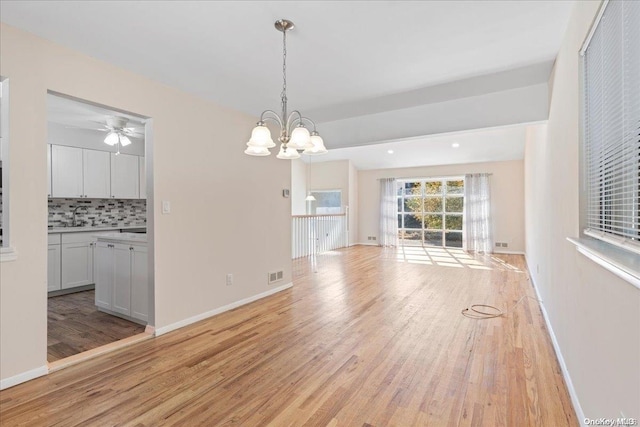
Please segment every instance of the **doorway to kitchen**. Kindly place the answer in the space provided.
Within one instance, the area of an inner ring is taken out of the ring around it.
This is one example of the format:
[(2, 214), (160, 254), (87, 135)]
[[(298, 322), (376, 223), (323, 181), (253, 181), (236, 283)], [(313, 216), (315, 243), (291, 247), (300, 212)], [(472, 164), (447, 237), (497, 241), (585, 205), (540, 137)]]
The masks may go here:
[(148, 338), (152, 335), (154, 321), (152, 179), (152, 120), (147, 117), (49, 91), (47, 95), (47, 139), (46, 143), (48, 175), (48, 244), (47, 309), (48, 329), (47, 358), (52, 370), (92, 355)]

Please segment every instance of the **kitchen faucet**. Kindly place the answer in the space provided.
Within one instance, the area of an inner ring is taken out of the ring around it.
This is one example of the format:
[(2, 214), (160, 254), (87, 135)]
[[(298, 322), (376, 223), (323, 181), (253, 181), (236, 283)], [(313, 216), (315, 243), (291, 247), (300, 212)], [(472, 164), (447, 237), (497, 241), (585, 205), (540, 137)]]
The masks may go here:
[(77, 206), (77, 207), (73, 209), (73, 213), (72, 226), (74, 227), (78, 226), (78, 222), (76, 216), (78, 209), (82, 208), (86, 210), (86, 207), (84, 206)]

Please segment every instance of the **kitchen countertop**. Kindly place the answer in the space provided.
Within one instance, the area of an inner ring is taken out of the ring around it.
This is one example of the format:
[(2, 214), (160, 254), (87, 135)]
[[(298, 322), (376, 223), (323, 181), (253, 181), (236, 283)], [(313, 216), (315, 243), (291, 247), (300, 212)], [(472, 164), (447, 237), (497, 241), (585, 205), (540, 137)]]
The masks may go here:
[(117, 243), (142, 244), (147, 244), (147, 233), (125, 233), (127, 232), (119, 233), (114, 232), (112, 233), (106, 233), (96, 236), (98, 241), (107, 241)]
[(48, 228), (48, 234), (57, 233), (84, 232), (101, 231), (124, 230), (133, 229), (146, 229), (146, 225), (129, 225), (125, 226), (95, 226), (75, 227), (58, 227)]

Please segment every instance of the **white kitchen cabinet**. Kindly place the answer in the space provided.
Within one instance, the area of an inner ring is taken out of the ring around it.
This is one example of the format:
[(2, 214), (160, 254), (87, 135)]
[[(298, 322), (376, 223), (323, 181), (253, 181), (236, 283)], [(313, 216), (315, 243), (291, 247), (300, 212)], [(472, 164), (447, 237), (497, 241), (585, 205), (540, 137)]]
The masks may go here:
[(48, 185), (47, 190), (49, 199), (51, 196), (52, 198), (52, 182), (51, 175), (52, 177), (51, 162), (51, 145), (47, 143), (47, 175)]
[(95, 287), (95, 303), (97, 307), (109, 310), (112, 306), (112, 296), (114, 277), (114, 257), (113, 244), (102, 242), (98, 242), (95, 246), (95, 267), (94, 274), (96, 286)]
[(55, 291), (61, 289), (61, 246), (58, 242), (58, 244), (48, 244), (47, 281), (47, 291)]
[(62, 279), (61, 288), (66, 289), (81, 286), (89, 285), (94, 283), (93, 264), (93, 242), (75, 242), (73, 243), (63, 243), (61, 246), (62, 274), (61, 275)]
[(111, 153), (111, 197), (118, 199), (135, 199), (139, 198), (139, 163), (138, 156), (123, 154), (116, 155), (115, 153)]
[(139, 163), (139, 199), (147, 199), (146, 176), (146, 170), (145, 157), (141, 155), (138, 159)]
[(51, 145), (51, 171), (52, 197), (60, 197), (79, 198), (84, 195), (83, 188), (83, 150), (80, 148), (55, 145)]
[(108, 198), (111, 196), (110, 153), (105, 151), (83, 149), (83, 196), (89, 198)]
[(48, 155), (49, 197), (66, 198), (102, 198), (131, 199), (146, 198), (146, 182), (144, 157), (124, 154), (115, 155), (111, 152), (56, 145), (48, 145)]
[(147, 247), (122, 243), (110, 243), (102, 241), (97, 241), (95, 254), (96, 276), (95, 274), (96, 283), (95, 290), (96, 306), (111, 314), (119, 315), (146, 323), (148, 319), (148, 291), (149, 293), (147, 266)]
[(131, 251), (129, 245), (119, 244), (114, 244), (112, 249), (114, 253), (113, 257), (114, 263), (114, 280), (113, 285), (112, 310), (118, 313), (129, 315), (131, 314)]
[(131, 255), (131, 316), (146, 322), (148, 321), (149, 305), (149, 294), (148, 271), (148, 262), (147, 248), (140, 246), (132, 246)]

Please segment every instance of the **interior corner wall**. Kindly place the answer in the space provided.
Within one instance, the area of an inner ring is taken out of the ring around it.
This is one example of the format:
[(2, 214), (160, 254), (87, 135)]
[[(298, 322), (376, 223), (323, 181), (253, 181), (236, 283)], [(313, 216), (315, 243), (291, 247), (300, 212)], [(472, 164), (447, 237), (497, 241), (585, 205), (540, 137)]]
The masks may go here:
[(368, 244), (367, 236), (378, 236), (379, 230), (379, 178), (419, 178), (461, 176), (470, 173), (491, 173), (491, 195), (492, 223), (495, 241), (509, 243), (507, 248), (494, 248), (496, 252), (512, 252), (523, 253), (525, 248), (524, 229), (524, 164), (522, 160), (478, 163), (393, 169), (363, 170), (358, 171), (359, 213), (358, 219), (360, 243)]
[(358, 243), (358, 205), (359, 207), (358, 198), (358, 170), (350, 160), (348, 165), (349, 175), (349, 245), (351, 246)]
[(580, 116), (580, 61), (578, 53), (600, 6), (600, 2), (576, 2), (567, 28), (550, 83), (552, 92), (549, 119), (546, 132), (532, 132), (527, 135), (525, 154), (526, 228), (526, 257), (533, 281), (540, 295), (560, 352), (559, 357), (568, 370), (570, 391), (577, 404), (578, 416), (597, 418), (640, 417), (640, 290), (583, 256), (565, 238), (579, 236), (580, 213), (579, 204), (580, 187), (579, 174)]
[[(155, 236), (155, 328), (166, 327), (273, 289), (267, 285), (267, 272), (284, 270), (284, 284), (291, 282), (291, 249), (290, 200), (282, 197), (282, 189), (290, 188), (291, 166), (273, 156), (265, 159), (243, 155), (244, 143), (256, 119), (236, 112), (71, 50), (5, 24), (0, 24), (0, 74), (10, 80), (10, 164), (9, 197), (11, 244), (17, 251), (18, 260), (0, 263), (0, 379), (23, 378), (31, 372), (47, 370), (47, 179), (46, 175), (47, 89), (114, 108), (153, 118), (153, 189)], [(161, 216), (160, 201), (171, 201), (171, 214)], [(234, 286), (225, 286), (226, 273), (234, 273)], [(269, 226), (265, 228), (263, 218), (268, 218)]]

